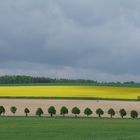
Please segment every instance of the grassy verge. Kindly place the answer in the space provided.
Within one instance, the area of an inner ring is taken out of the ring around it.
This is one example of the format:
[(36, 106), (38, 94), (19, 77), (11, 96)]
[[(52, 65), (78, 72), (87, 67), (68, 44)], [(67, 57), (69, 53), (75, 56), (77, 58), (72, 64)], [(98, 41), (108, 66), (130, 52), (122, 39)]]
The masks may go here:
[(113, 98), (95, 98), (97, 97), (94, 98), (90, 97), (92, 98), (84, 97), (85, 98), (81, 97), (83, 98), (77, 97), (38, 97), (40, 96), (36, 97), (32, 97), (20, 96), (0, 96), (0, 99), (49, 99), (47, 100), (51, 99), (50, 100), (52, 99), (59, 100), (63, 99), (68, 100), (109, 100), (113, 101), (111, 100), (116, 101), (140, 101), (139, 99), (121, 99), (117, 98), (119, 99)]

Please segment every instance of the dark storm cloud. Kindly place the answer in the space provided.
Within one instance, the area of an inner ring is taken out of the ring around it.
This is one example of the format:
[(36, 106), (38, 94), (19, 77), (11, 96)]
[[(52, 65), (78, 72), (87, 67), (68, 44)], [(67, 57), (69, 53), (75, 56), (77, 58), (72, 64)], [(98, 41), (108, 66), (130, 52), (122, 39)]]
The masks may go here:
[(41, 1), (33, 0), (1, 0), (0, 3), (0, 74), (26, 74), (67, 78), (81, 78), (112, 81), (122, 80), (120, 81), (131, 80), (140, 81), (140, 64), (139, 66), (140, 58), (139, 54), (140, 50), (140, 6), (140, 0), (129, 0), (125, 1), (119, 0), (115, 1), (109, 0), (70, 0), (72, 1), (64, 0), (39, 0)]

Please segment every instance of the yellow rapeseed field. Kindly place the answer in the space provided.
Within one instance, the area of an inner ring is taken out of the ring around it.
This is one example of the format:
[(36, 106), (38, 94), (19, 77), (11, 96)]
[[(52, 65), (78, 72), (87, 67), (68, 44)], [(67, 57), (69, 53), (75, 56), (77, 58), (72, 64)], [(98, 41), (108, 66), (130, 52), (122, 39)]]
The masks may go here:
[(140, 88), (134, 88), (116, 87), (112, 87), (86, 86), (1, 86), (0, 89), (0, 94), (1, 98), (3, 96), (15, 97), (13, 96), (20, 97), (22, 96), (27, 97), (70, 97), (91, 98), (105, 98), (124, 99), (137, 99), (138, 96), (140, 96)]
[(105, 98), (124, 99), (137, 99), (138, 96), (140, 96), (140, 88), (134, 88), (116, 87), (110, 87), (92, 86), (0, 86), (0, 94), (1, 98), (3, 96), (15, 97), (13, 96), (20, 97), (22, 96), (27, 97), (71, 97), (88, 98)]

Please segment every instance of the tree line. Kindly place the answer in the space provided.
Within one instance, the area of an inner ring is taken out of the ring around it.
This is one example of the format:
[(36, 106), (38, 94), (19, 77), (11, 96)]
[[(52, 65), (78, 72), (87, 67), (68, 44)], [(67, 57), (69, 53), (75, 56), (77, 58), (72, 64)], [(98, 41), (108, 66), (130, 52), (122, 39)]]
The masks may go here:
[(3, 76), (0, 76), (0, 84), (18, 84), (22, 83), (20, 84), (24, 83), (22, 84), (27, 83), (97, 83), (97, 81), (92, 80), (76, 79), (77, 80), (69, 79), (60, 79), (45, 77), (38, 77), (28, 76), (22, 75), (18, 75), (12, 76), (7, 75)]
[(81, 84), (85, 85), (89, 85), (104, 86), (123, 86), (136, 87), (140, 87), (140, 83), (136, 83), (132, 81), (126, 82), (101, 82), (94, 80), (78, 79), (68, 79), (56, 78), (42, 77), (38, 77), (22, 75), (6, 75), (4, 76), (0, 76), (0, 84), (28, 84), (26, 85), (31, 84), (62, 84), (66, 85), (68, 84), (77, 85)]
[[(64, 117), (69, 113), (69, 111), (67, 107), (63, 106), (60, 110), (60, 114)], [(52, 118), (56, 113), (56, 110), (54, 106), (51, 106), (48, 108), (48, 112)], [(81, 113), (80, 109), (77, 107), (73, 107), (71, 111), (75, 116), (76, 117)], [(123, 108), (119, 110), (119, 113), (122, 119), (123, 118), (128, 115), (127, 114), (127, 113), (125, 109)], [(36, 112), (35, 112), (37, 116), (41, 117), (44, 113), (43, 109), (40, 107), (38, 108), (37, 108)], [(93, 112), (90, 108), (86, 108), (84, 111), (84, 113), (87, 117), (92, 115), (93, 113)], [(107, 112), (110, 116), (110, 118), (114, 118), (112, 117), (115, 116), (116, 113), (114, 109), (112, 108), (110, 108)], [(138, 114), (139, 115), (137, 111), (136, 110), (132, 110), (130, 113), (131, 118), (138, 118)], [(100, 108), (99, 107), (96, 111), (96, 115), (97, 114), (100, 119), (104, 113), (104, 111)], [(5, 114), (6, 110), (5, 110), (4, 106), (0, 106), (0, 116)], [(15, 115), (17, 111), (17, 107), (16, 106), (12, 106), (10, 109), (11, 112)], [(24, 111), (26, 118), (30, 112), (29, 108), (25, 108)]]

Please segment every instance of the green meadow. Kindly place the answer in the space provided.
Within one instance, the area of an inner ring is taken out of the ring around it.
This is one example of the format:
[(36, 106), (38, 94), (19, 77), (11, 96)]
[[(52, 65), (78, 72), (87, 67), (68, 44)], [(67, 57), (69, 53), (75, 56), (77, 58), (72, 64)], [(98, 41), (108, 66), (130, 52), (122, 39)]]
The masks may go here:
[(138, 119), (118, 119), (98, 118), (64, 118), (60, 117), (56, 118), (38, 117), (0, 117), (0, 139), (5, 140), (140, 140), (140, 120)]

